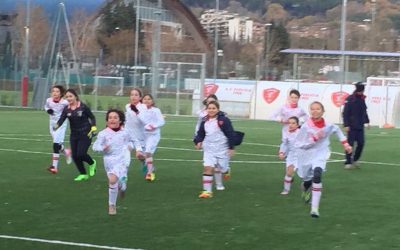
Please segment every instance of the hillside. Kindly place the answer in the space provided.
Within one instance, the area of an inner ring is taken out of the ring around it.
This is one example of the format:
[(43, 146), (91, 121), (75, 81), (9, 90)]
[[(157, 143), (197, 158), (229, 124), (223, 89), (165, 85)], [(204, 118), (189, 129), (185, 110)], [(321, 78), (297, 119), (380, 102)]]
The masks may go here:
[[(223, 9), (227, 7), (234, 2), (238, 2), (245, 8), (252, 12), (262, 12), (259, 14), (264, 14), (265, 10), (265, 5), (268, 3), (278, 3), (282, 5), (287, 12), (296, 17), (301, 17), (309, 15), (315, 15), (324, 14), (328, 10), (342, 3), (342, 0), (281, 0), (233, 0), (220, 0), (220, 8)], [(200, 1), (196, 0), (183, 0), (181, 1), (191, 7), (211, 8), (215, 8), (216, 0), (204, 0)], [(357, 2), (363, 2), (362, 0)]]

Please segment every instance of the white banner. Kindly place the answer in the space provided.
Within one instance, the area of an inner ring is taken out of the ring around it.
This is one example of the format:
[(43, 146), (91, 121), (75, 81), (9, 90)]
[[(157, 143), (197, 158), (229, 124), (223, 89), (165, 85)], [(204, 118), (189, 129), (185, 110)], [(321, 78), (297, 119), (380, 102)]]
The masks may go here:
[[(273, 112), (281, 106), (286, 103), (288, 95), (291, 89), (298, 89), (301, 94), (299, 106), (308, 112), (309, 105), (314, 101), (319, 101), (325, 106), (325, 112), (324, 116), (327, 121), (335, 123), (342, 123), (342, 106), (345, 100), (355, 89), (353, 85), (324, 84), (314, 83), (278, 82), (264, 81), (258, 83), (254, 100), (255, 104), (253, 116), (256, 119), (267, 120), (272, 112)], [(395, 103), (400, 101), (400, 87), (367, 86), (365, 92), (367, 97), (366, 102), (371, 125), (382, 126), (386, 123), (397, 126), (400, 109)]]
[(224, 101), (245, 102), (250, 103), (254, 92), (255, 86), (255, 81), (229, 80), (218, 80), (214, 83), (211, 79), (206, 79), (204, 92), (204, 96), (207, 96), (211, 94), (215, 94), (220, 101)]

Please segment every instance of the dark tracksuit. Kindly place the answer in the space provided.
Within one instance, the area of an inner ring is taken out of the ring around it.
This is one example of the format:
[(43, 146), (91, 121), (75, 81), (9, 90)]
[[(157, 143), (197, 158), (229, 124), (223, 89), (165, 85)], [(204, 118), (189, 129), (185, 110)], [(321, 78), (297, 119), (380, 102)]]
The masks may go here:
[(366, 96), (357, 92), (355, 92), (347, 98), (344, 107), (343, 114), (343, 118), (344, 126), (349, 128), (347, 135), (348, 143), (353, 147), (355, 141), (357, 143), (357, 147), (354, 151), (354, 155), (346, 153), (346, 159), (345, 164), (351, 164), (355, 161), (358, 161), (361, 155), (365, 143), (364, 124), (369, 124), (369, 118), (367, 112), (367, 107), (365, 101)]
[(86, 174), (86, 170), (84, 166), (83, 162), (86, 162), (91, 165), (95, 162), (93, 160), (87, 152), (91, 144), (91, 138), (88, 137), (88, 133), (90, 132), (92, 126), (96, 126), (96, 119), (91, 111), (84, 103), (80, 102), (80, 106), (73, 110), (68, 106), (65, 107), (57, 123), (60, 127), (68, 117), (70, 125), (70, 144), (72, 153), (72, 157), (80, 174)]

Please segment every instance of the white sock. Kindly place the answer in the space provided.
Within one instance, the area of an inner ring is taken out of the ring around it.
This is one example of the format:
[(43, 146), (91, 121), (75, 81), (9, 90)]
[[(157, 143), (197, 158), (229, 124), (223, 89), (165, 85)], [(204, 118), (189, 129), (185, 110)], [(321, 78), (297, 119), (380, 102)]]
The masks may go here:
[(109, 205), (114, 205), (115, 207), (116, 203), (118, 194), (118, 183), (113, 183), (115, 184), (109, 184)]
[(293, 178), (289, 176), (285, 175), (284, 180), (284, 190), (289, 191), (290, 191), (292, 180)]
[(60, 154), (54, 153), (52, 155), (52, 166), (54, 166), (57, 170), (58, 166), (59, 158)]
[(312, 183), (312, 195), (311, 206), (312, 210), (318, 210), (321, 197), (322, 193), (322, 183)]
[(212, 186), (213, 180), (213, 176), (207, 175), (203, 175), (203, 190), (210, 192), (212, 192)]
[(221, 171), (219, 169), (215, 169), (214, 175), (215, 181), (216, 186), (223, 186), (223, 182), (222, 175)]

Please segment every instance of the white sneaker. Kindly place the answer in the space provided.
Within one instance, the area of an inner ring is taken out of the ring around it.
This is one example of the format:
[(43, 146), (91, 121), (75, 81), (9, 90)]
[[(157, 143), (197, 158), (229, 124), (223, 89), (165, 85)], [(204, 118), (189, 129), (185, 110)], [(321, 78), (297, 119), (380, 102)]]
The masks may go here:
[(216, 190), (221, 191), (225, 190), (225, 187), (222, 185), (217, 185), (216, 188)]
[(117, 214), (116, 207), (115, 205), (109, 205), (109, 215), (116, 215)]
[(288, 190), (284, 190), (279, 194), (284, 195), (288, 195), (289, 193), (289, 191)]
[(358, 161), (354, 161), (353, 163), (353, 167), (359, 169), (360, 167), (360, 165)]
[(354, 167), (353, 164), (345, 164), (344, 169), (349, 170), (356, 168)]
[(311, 212), (310, 213), (311, 217), (315, 218), (319, 218), (320, 215), (318, 209), (316, 208), (312, 208)]

